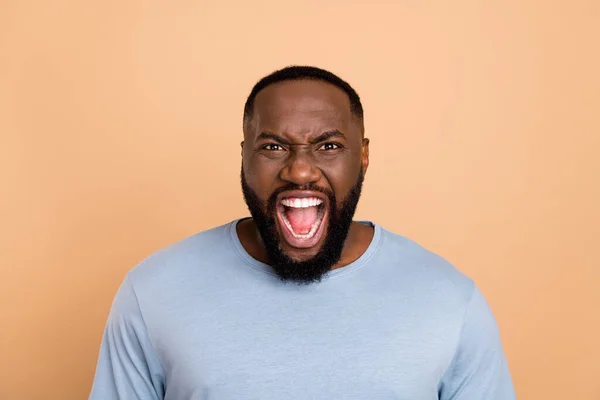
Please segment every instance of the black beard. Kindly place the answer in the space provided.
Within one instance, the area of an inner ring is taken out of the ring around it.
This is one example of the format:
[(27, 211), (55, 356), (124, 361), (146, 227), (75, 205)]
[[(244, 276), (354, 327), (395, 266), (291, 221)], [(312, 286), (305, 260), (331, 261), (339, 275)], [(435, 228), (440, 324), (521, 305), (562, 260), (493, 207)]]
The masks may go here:
[[(294, 282), (300, 284), (309, 284), (321, 281), (322, 277), (339, 261), (356, 209), (360, 196), (364, 177), (362, 167), (354, 186), (338, 208), (335, 195), (332, 191), (320, 188), (311, 183), (300, 187), (292, 184), (286, 185), (272, 193), (266, 203), (259, 199), (255, 191), (249, 187), (245, 179), (243, 167), (242, 166), (241, 177), (241, 184), (245, 201), (264, 243), (269, 259), (269, 264), (278, 277), (284, 282)], [(304, 190), (317, 191), (325, 194), (329, 201), (329, 209), (325, 241), (315, 256), (307, 260), (301, 261), (296, 261), (285, 254), (280, 245), (281, 241), (276, 225), (276, 218), (277, 198), (280, 193), (293, 190)]]

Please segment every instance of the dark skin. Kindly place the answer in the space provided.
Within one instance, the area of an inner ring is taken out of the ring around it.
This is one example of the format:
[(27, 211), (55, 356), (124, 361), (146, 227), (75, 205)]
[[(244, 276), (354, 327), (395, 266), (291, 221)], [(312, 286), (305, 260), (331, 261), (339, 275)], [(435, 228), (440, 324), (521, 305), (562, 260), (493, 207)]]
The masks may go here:
[[(266, 87), (256, 96), (253, 117), (244, 123), (244, 141), (242, 145), (243, 166), (247, 183), (264, 202), (275, 190), (290, 183), (299, 186), (312, 182), (319, 187), (333, 191), (339, 204), (345, 198), (355, 184), (361, 168), (365, 174), (369, 163), (369, 140), (364, 137), (363, 123), (351, 112), (349, 99), (345, 92), (330, 83), (316, 80), (298, 80), (280, 82)], [(372, 227), (353, 221), (339, 261), (332, 269), (343, 267), (355, 261), (365, 252), (371, 242), (374, 233)], [(248, 219), (238, 223), (237, 232), (244, 249), (254, 258), (268, 264), (269, 260), (261, 237), (252, 219)], [(305, 260), (314, 256), (323, 243), (318, 243), (314, 248), (298, 249), (282, 243), (283, 249), (288, 255), (297, 260)]]

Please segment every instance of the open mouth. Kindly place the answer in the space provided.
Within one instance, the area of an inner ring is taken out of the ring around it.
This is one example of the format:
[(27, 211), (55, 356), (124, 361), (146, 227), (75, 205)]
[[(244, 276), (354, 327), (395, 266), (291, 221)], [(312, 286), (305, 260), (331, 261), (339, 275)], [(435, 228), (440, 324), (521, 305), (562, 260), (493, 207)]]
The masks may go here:
[(280, 225), (286, 240), (292, 247), (303, 248), (312, 247), (318, 243), (323, 233), (327, 211), (324, 199), (315, 196), (307, 197), (300, 197), (290, 196), (281, 198), (278, 205), (278, 214)]

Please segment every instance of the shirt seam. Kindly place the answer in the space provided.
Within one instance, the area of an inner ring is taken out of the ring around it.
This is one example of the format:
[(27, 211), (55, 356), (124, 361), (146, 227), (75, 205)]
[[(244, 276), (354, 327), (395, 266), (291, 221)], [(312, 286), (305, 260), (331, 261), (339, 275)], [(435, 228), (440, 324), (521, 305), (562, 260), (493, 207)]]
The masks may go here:
[[(383, 239), (382, 231), (374, 247), (370, 249), (370, 254), (371, 253), (368, 257), (364, 259), (362, 263), (354, 268), (349, 269), (344, 271), (344, 267), (336, 274), (327, 278), (328, 280), (337, 278), (348, 275), (361, 270), (377, 253), (380, 247), (381, 243)], [(331, 270), (334, 271), (336, 270)]]
[(233, 234), (232, 230), (235, 231), (236, 227), (236, 221), (233, 221), (229, 227), (225, 231), (230, 243), (233, 247), (236, 254), (243, 262), (253, 268), (254, 270), (274, 276), (277, 276), (274, 272), (260, 267), (260, 266), (256, 265), (246, 258), (239, 248), (238, 243), (236, 243), (234, 237), (233, 239)]
[(456, 343), (454, 347), (454, 351), (450, 362), (448, 366), (444, 372), (441, 377), (440, 382), (441, 383), (449, 372), (450, 372), (454, 365), (457, 357), (463, 333), (465, 329), (467, 314), (470, 308), (472, 302), (475, 296), (476, 288), (475, 284), (472, 282), (472, 290), (468, 301), (467, 301), (465, 309), (462, 317), (461, 328), (457, 337)]
[[(166, 376), (165, 373), (165, 369), (163, 363), (158, 354), (154, 345), (154, 342), (151, 335), (145, 320), (140, 304), (138, 296), (131, 278), (129, 274), (125, 277), (132, 290), (141, 319), (144, 326), (145, 331), (148, 337), (149, 343), (161, 368), (162, 376)], [(166, 382), (163, 382), (165, 393), (166, 391)]]
[[(238, 245), (235, 240), (232, 236), (232, 232), (228, 229), (236, 230), (235, 221), (232, 222), (233, 226), (226, 230), (226, 233), (229, 238), (230, 242), (239, 258), (245, 263), (253, 268), (254, 270), (274, 276), (277, 276), (277, 274), (270, 270), (261, 267), (251, 262), (241, 251)], [(326, 277), (325, 281), (327, 281), (343, 276), (347, 275), (360, 270), (368, 263), (378, 251), (380, 246), (383, 239), (383, 232), (380, 232), (377, 242), (373, 248), (371, 249), (371, 253), (368, 257), (364, 259), (362, 263), (354, 268), (349, 269), (345, 271), (342, 270), (332, 276)]]

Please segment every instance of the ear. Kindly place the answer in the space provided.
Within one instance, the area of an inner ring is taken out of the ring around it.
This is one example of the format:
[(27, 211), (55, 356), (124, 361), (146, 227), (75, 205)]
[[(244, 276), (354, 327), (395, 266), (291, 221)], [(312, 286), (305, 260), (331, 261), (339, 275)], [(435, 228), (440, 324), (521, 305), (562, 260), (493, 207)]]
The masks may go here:
[(241, 148), (241, 154), (243, 157), (243, 152), (244, 142), (243, 140), (240, 144)]
[(367, 138), (363, 138), (362, 145), (361, 161), (362, 165), (363, 173), (365, 175), (369, 165), (369, 146), (370, 140)]

